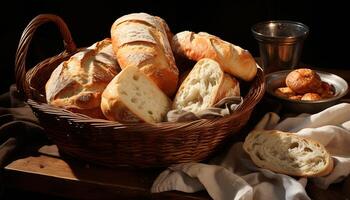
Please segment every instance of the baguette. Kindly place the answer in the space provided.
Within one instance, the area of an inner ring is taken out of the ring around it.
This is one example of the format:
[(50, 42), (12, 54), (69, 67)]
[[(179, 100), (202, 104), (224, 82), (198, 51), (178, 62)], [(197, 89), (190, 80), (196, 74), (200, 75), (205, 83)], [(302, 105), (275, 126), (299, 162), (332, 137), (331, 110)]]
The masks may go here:
[(244, 150), (248, 153), (253, 162), (259, 167), (268, 169), (275, 172), (295, 176), (311, 177), (324, 176), (330, 173), (333, 168), (333, 161), (330, 155), (322, 144), (319, 143), (310, 139), (304, 138), (293, 133), (284, 132), (276, 130), (271, 130), (269, 131), (263, 130), (253, 131), (247, 136), (243, 145)]
[(122, 69), (132, 66), (137, 67), (150, 78), (152, 79), (161, 90), (169, 96), (172, 96), (176, 91), (179, 73), (177, 68), (175, 62), (168, 38), (171, 34), (170, 30), (163, 19), (149, 15), (145, 13), (135, 13), (121, 17), (115, 21), (111, 28), (112, 45), (118, 61)]
[(211, 107), (225, 97), (232, 96), (240, 96), (240, 92), (239, 83), (236, 79), (228, 74), (224, 73), (220, 66), (216, 61), (206, 58), (204, 58), (197, 62), (180, 86), (173, 102), (173, 109), (180, 109), (191, 112), (195, 113)]
[(203, 58), (209, 58), (213, 59), (219, 63), (222, 67), (225, 72), (242, 79), (246, 81), (252, 80), (255, 76), (257, 72), (257, 66), (255, 61), (251, 54), (248, 51), (241, 48), (240, 47), (227, 42), (217, 37), (204, 32), (196, 33), (188, 31), (183, 31), (175, 35), (172, 40), (172, 47), (174, 52), (189, 59), (197, 61)]
[(110, 120), (122, 122), (141, 122), (154, 123), (161, 122), (170, 108), (171, 106), (171, 102), (165, 94), (159, 89), (157, 85), (136, 67), (130, 66), (130, 67), (123, 69), (108, 85), (102, 95), (101, 109), (106, 118)]
[(48, 81), (45, 86), (46, 98), (48, 104), (67, 109), (71, 111), (81, 113), (96, 118), (104, 118), (100, 108), (101, 96), (102, 92), (108, 84), (120, 70), (113, 51), (111, 41), (109, 38), (96, 43), (84, 50), (77, 53), (70, 57), (70, 59), (61, 63), (52, 73)]

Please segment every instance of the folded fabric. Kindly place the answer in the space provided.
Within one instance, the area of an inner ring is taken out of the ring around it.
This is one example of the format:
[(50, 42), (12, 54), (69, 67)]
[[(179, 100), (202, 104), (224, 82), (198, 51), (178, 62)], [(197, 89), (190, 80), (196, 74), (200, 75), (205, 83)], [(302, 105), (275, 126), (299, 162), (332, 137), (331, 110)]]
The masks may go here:
[(206, 109), (196, 113), (179, 109), (169, 111), (167, 114), (167, 121), (172, 122), (178, 122), (191, 121), (199, 119), (208, 119), (218, 117), (222, 117), (230, 114), (234, 112), (243, 102), (243, 98), (239, 96), (231, 96), (233, 97), (228, 97), (224, 98), (214, 105), (214, 107)]
[[(279, 174), (265, 169), (259, 168), (253, 164), (249, 157), (242, 148), (242, 143), (240, 142), (233, 145), (224, 157), (217, 157), (207, 164), (197, 163), (178, 164), (170, 167), (160, 174), (152, 186), (151, 191), (155, 193), (172, 190), (177, 190), (185, 192), (195, 192), (204, 189), (206, 189), (211, 197), (216, 200), (237, 199), (261, 199), (278, 200), (282, 199), (297, 200), (310, 199), (305, 190), (308, 179), (304, 178), (297, 179), (283, 174)], [(350, 150), (348, 146), (350, 143), (350, 104), (343, 103), (334, 106), (314, 115), (302, 114), (296, 117), (286, 119), (280, 122), (280, 117), (274, 113), (267, 113), (256, 126), (255, 129), (274, 129), (292, 132), (318, 141), (322, 143), (332, 155), (335, 162), (334, 170), (328, 175), (324, 177), (310, 178), (315, 184), (322, 188), (326, 188), (331, 184), (340, 181), (350, 173)]]

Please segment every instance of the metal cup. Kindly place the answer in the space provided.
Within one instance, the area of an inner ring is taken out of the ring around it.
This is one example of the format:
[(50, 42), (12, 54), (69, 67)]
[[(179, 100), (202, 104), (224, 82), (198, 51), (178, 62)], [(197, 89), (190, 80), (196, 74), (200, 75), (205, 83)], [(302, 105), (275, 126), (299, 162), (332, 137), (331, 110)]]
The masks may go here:
[(282, 70), (292, 69), (299, 64), (304, 41), (309, 33), (309, 28), (305, 25), (299, 22), (280, 20), (275, 21), (267, 21), (258, 23), (252, 26), (251, 30), (255, 38), (259, 44), (260, 55), (262, 63), (262, 66), (266, 74), (272, 72)]

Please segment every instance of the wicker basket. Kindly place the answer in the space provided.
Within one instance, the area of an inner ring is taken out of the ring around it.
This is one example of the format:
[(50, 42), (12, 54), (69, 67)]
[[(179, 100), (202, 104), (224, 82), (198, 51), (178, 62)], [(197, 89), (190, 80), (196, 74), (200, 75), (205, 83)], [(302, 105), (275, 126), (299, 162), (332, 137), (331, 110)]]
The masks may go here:
[[(177, 163), (202, 161), (210, 157), (226, 139), (238, 132), (247, 122), (254, 107), (262, 97), (265, 91), (264, 74), (260, 68), (256, 77), (251, 83), (249, 91), (244, 98), (244, 103), (231, 115), (215, 119), (203, 119), (189, 122), (175, 123), (166, 122), (155, 124), (140, 123), (126, 124), (93, 118), (48, 105), (45, 98), (45, 84), (49, 78), (51, 73), (62, 61), (66, 60), (77, 51), (66, 24), (60, 17), (48, 14), (36, 16), (28, 25), (22, 35), (16, 54), (16, 83), (19, 91), (30, 106), (51, 139), (63, 153), (84, 160), (102, 165), (114, 167), (124, 165), (129, 165), (139, 167), (159, 167)], [(54, 22), (59, 28), (65, 44), (65, 51), (41, 62), (27, 72), (25, 63), (29, 45), (36, 29), (43, 24), (49, 22)]]

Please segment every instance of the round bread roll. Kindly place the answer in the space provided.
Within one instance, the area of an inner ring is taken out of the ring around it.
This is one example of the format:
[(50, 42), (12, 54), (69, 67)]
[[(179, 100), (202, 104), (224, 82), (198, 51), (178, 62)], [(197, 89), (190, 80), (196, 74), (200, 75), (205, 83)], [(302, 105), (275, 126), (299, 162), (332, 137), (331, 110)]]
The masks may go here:
[(281, 173), (293, 176), (315, 177), (320, 176), (324, 176), (330, 173), (333, 168), (333, 162), (332, 158), (323, 145), (316, 141), (306, 138), (301, 137), (294, 133), (283, 132), (276, 130), (254, 130), (247, 136), (243, 145), (244, 150), (248, 153), (253, 162), (259, 167), (268, 169), (277, 173)]
[(287, 75), (286, 80), (286, 85), (291, 89), (298, 94), (313, 93), (317, 92), (317, 90), (321, 87), (321, 83), (322, 83), (319, 75), (314, 71), (310, 69), (302, 68), (303, 69), (298, 69), (294, 70)]
[(100, 109), (101, 95), (107, 85), (120, 70), (113, 51), (110, 39), (106, 39), (92, 45), (86, 49), (75, 54), (68, 60), (61, 63), (52, 73), (45, 87), (47, 103), (59, 107), (75, 112), (81, 113), (96, 118), (105, 118)]

